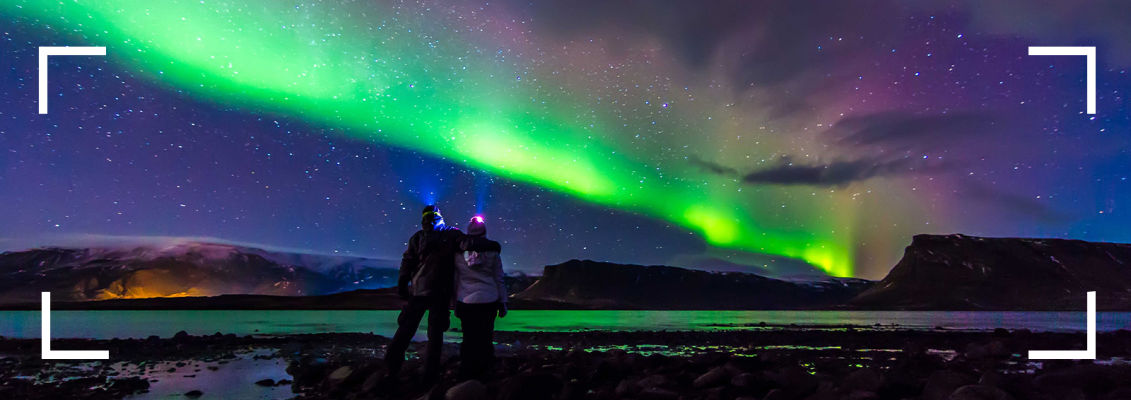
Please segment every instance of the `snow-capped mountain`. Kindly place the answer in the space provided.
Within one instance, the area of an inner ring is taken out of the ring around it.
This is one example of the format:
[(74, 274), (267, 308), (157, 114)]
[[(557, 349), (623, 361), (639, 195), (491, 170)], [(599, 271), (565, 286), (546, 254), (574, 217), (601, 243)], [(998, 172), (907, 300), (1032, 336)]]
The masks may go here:
[(0, 303), (37, 301), (40, 291), (51, 291), (53, 298), (63, 301), (79, 301), (124, 298), (187, 296), (206, 296), (226, 294), (317, 295), (356, 289), (395, 286), (397, 260), (266, 250), (256, 247), (191, 240), (165, 240), (144, 243), (81, 247), (45, 247), (28, 250), (0, 253)]

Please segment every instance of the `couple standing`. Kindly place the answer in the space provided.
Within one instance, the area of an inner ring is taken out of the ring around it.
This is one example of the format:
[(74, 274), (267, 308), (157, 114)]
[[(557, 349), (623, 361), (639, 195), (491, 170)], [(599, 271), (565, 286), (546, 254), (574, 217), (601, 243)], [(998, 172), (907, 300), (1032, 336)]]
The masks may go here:
[(469, 222), (467, 235), (445, 224), (439, 209), (430, 204), (422, 212), (422, 229), (411, 237), (401, 263), (398, 284), (398, 295), (406, 301), (397, 319), (398, 328), (386, 351), (386, 362), (391, 377), (397, 375), (404, 360), (405, 352), (426, 311), (428, 315), (426, 356), (424, 375), (425, 382), (436, 382), (441, 374), (441, 351), (444, 331), (449, 327), (449, 308), (454, 297), (456, 316), (462, 321), (463, 339), (460, 348), (460, 377), (464, 379), (480, 378), (488, 372), (494, 357), (493, 333), (495, 316), (502, 318), (507, 314), (506, 301), (507, 293), (504, 285), (499, 243), (486, 238), (486, 227), (482, 217), (476, 216)]

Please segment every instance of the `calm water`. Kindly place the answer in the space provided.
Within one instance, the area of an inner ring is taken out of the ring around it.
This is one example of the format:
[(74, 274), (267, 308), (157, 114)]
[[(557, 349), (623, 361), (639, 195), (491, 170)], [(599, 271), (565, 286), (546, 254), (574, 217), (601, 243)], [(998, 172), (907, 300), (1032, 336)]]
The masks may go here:
[[(1025, 328), (1037, 331), (1082, 331), (1085, 327), (1084, 312), (885, 312), (863, 311), (632, 311), (514, 310), (505, 318), (497, 321), (497, 330), (521, 331), (618, 330), (682, 330), (757, 329), (756, 324), (783, 325), (854, 325), (893, 324), (912, 329), (932, 329), (937, 326), (951, 329), (974, 330), (999, 328), (1016, 329)], [(240, 335), (345, 332), (373, 333), (390, 337), (395, 328), (396, 311), (149, 311), (52, 311), (52, 336), (58, 338), (142, 338), (152, 335), (168, 337), (181, 330), (196, 335), (220, 332)], [(39, 338), (40, 324), (39, 311), (0, 311), (0, 337)], [(1131, 329), (1131, 313), (1099, 313), (1097, 317), (1098, 331)], [(458, 319), (453, 318), (453, 326), (458, 326)]]

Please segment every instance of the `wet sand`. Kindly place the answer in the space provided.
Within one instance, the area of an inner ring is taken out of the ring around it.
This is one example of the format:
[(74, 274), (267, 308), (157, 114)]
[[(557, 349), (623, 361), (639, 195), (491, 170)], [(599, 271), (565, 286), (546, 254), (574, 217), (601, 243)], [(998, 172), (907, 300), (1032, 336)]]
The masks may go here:
[(421, 397), (463, 399), (487, 398), (628, 399), (906, 399), (1131, 399), (1131, 331), (1099, 334), (1099, 361), (1028, 361), (1029, 349), (1084, 349), (1084, 334), (995, 330), (989, 331), (906, 330), (891, 326), (749, 326), (747, 330), (692, 332), (499, 332), (496, 337), (498, 356), (493, 375), (481, 382), (464, 383), (455, 379), (457, 344), (445, 345), (446, 375), (437, 386), (421, 385), (415, 345), (399, 378), (384, 380), (383, 349), (388, 339), (371, 334), (327, 334), (283, 336), (187, 335), (136, 340), (55, 340), (56, 349), (109, 349), (110, 361), (40, 361), (38, 340), (0, 338), (0, 397), (7, 398), (358, 398), (417, 399)]

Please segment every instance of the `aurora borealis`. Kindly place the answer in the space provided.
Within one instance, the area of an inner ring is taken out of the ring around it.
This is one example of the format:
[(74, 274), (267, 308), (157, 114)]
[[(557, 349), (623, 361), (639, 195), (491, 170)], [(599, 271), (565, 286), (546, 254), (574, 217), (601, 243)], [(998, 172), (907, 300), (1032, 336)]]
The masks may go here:
[[(1110, 18), (1117, 3), (1033, 11), (1023, 2), (901, 5), (896, 3), (723, 2), (706, 7), (682, 3), (616, 2), (524, 3), (193, 1), (18, 1), (3, 4), (5, 70), (0, 135), (0, 198), (7, 204), (0, 219), (12, 222), (4, 247), (82, 234), (194, 236), (378, 256), (394, 256), (413, 227), (420, 204), (437, 200), (455, 222), (481, 210), (522, 271), (571, 258), (595, 258), (637, 263), (736, 264), (774, 271), (800, 259), (831, 275), (877, 278), (887, 271), (914, 233), (960, 233), (1007, 236), (1049, 236), (1130, 242), (1119, 201), (1128, 193), (1128, 115), (1123, 93), (1128, 89), (1128, 22)], [(40, 45), (106, 45), (104, 60), (52, 60), (52, 113), (34, 116), (34, 53)], [(1028, 45), (1096, 45), (1100, 50), (1099, 115), (1084, 117), (1082, 60), (1024, 56)], [(1074, 13), (1088, 25), (1057, 24), (1050, 10)], [(1017, 21), (1049, 21), (1039, 27)]]

